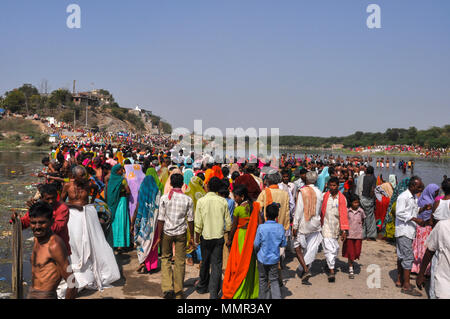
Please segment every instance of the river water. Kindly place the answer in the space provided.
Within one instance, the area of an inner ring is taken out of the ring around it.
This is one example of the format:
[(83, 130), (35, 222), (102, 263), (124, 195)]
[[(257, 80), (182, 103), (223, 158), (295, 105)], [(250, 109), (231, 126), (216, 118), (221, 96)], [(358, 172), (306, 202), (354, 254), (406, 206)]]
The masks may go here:
[[(398, 164), (400, 160), (408, 161), (412, 159), (415, 163), (414, 168), (414, 175), (421, 177), (425, 185), (432, 183), (438, 184), (440, 187), (443, 180), (443, 176), (446, 175), (450, 177), (450, 159), (429, 159), (413, 158), (405, 156), (384, 156), (385, 159), (389, 157), (390, 161), (390, 168), (376, 168), (376, 158), (381, 158), (382, 156), (377, 156), (371, 155), (373, 161), (369, 164), (375, 168), (375, 175), (377, 176), (381, 174), (386, 182), (391, 174), (395, 174), (399, 183), (404, 178), (411, 176), (411, 172), (407, 169), (406, 174), (403, 174), (402, 170), (398, 169)], [(311, 154), (324, 156), (327, 155), (340, 156), (345, 159), (348, 155), (343, 153), (337, 152), (315, 151), (306, 151), (307, 156), (311, 156)], [(296, 158), (303, 158), (306, 153), (296, 150), (282, 150), (283, 154), (295, 154)], [(392, 168), (392, 158), (396, 157), (396, 166)], [(365, 157), (368, 155), (362, 155)]]
[[(33, 195), (36, 191), (34, 184), (40, 182), (40, 179), (31, 175), (42, 168), (41, 160), (47, 154), (36, 152), (14, 152), (0, 152), (0, 298), (8, 298), (11, 291), (11, 228), (9, 221), (13, 208), (23, 214), (26, 200)], [(438, 160), (427, 160), (415, 158), (415, 174), (421, 177), (426, 185), (430, 183), (435, 183), (439, 185), (442, 181), (443, 175), (450, 175), (450, 160), (446, 159)], [(23, 238), (24, 240), (24, 278), (29, 286), (31, 283), (31, 275), (30, 258), (33, 241), (31, 230), (25, 230)], [(396, 174), (399, 181), (404, 178), (411, 175), (408, 170), (405, 176), (400, 169), (391, 167), (382, 169), (380, 168), (376, 169), (376, 175), (381, 174), (387, 181), (389, 174)], [(322, 152), (312, 152), (308, 151), (307, 154), (330, 154)], [(397, 164), (400, 159), (409, 160), (407, 157), (396, 157)], [(296, 157), (303, 157), (305, 153), (297, 152)], [(282, 153), (293, 153), (295, 152), (284, 151)], [(337, 152), (332, 155), (339, 155)], [(339, 154), (342, 156), (347, 157), (343, 154)]]
[[(0, 152), (0, 299), (4, 298), (8, 298), (11, 291), (11, 231), (12, 229), (9, 222), (13, 208), (19, 213), (24, 214), (25, 203), (28, 198), (35, 194), (36, 188), (33, 184), (38, 183), (40, 179), (31, 175), (42, 168), (41, 160), (46, 153), (30, 152)], [(25, 281), (29, 286), (31, 283), (31, 276), (30, 257), (33, 243), (31, 230), (27, 229), (23, 234), (24, 261), (23, 272)]]

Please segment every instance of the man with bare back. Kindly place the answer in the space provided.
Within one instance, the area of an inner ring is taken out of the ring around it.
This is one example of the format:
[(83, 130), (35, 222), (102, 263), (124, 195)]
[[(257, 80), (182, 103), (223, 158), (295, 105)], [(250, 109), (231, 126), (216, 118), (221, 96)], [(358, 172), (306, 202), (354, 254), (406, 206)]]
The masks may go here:
[(53, 217), (53, 209), (47, 202), (39, 201), (30, 208), (29, 215), (31, 228), (35, 237), (31, 260), (32, 270), (32, 285), (28, 293), (28, 299), (57, 299), (57, 295), (56, 290), (62, 279), (73, 284), (66, 290), (65, 299), (75, 299), (77, 290), (74, 288), (73, 275), (70, 266), (67, 249), (63, 240), (52, 231)]
[[(62, 201), (68, 200), (67, 205), (69, 209), (70, 216), (68, 224), (71, 252), (70, 260), (78, 289), (89, 288), (102, 290), (103, 288), (120, 279), (120, 274), (116, 260), (112, 249), (106, 239), (98, 217), (97, 211), (93, 204), (98, 190), (95, 184), (89, 182), (85, 168), (81, 166), (77, 166), (72, 169), (73, 179), (64, 186), (61, 196)], [(59, 296), (62, 297), (63, 293), (58, 291)], [(91, 200), (88, 199), (91, 194), (92, 196)]]
[[(84, 206), (88, 204), (93, 204), (95, 200), (98, 190), (95, 184), (89, 182), (85, 168), (81, 166), (77, 166), (72, 169), (73, 179), (64, 185), (63, 190), (61, 194), (61, 198), (64, 203), (68, 197), (68, 204), (69, 208), (74, 208), (78, 210), (82, 211)], [(90, 201), (89, 200), (89, 195), (93, 194)]]

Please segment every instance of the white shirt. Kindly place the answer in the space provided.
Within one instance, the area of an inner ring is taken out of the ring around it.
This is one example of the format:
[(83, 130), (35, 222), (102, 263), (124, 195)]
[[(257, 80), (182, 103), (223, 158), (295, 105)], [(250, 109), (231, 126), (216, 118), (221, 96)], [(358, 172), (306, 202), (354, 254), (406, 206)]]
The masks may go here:
[(445, 200), (441, 199), (438, 206), (433, 214), (433, 218), (436, 220), (443, 220), (450, 219), (450, 200)]
[(443, 221), (439, 221), (430, 234), (426, 241), (426, 245), (429, 250), (437, 252), (437, 261), (436, 270), (434, 274), (435, 284), (435, 294), (438, 299), (450, 299), (450, 220), (445, 220)]
[(323, 198), (323, 194), (315, 185), (310, 185), (310, 187), (315, 191), (316, 195), (316, 212), (314, 216), (307, 222), (304, 216), (304, 206), (303, 199), (300, 193), (298, 195), (296, 207), (293, 224), (293, 229), (297, 229), (298, 232), (302, 234), (308, 234), (316, 232), (321, 231), (321, 209)]
[(338, 207), (339, 203), (339, 198), (338, 194), (335, 198), (330, 194), (327, 204), (326, 211), (324, 218), (324, 222), (322, 230), (322, 234), (324, 238), (329, 238), (338, 239), (340, 232), (340, 226), (339, 211)]
[(418, 200), (408, 189), (398, 196), (396, 204), (396, 209), (395, 232), (395, 237), (405, 236), (410, 239), (414, 240), (416, 232), (416, 223), (411, 220), (413, 218), (417, 218), (419, 210), (418, 203), (417, 205)]
[(279, 183), (278, 186), (279, 188), (288, 192), (289, 194), (289, 208), (291, 218), (294, 214), (295, 210), (295, 198), (294, 196), (295, 186), (293, 183), (289, 182), (288, 185), (287, 185), (283, 183)]

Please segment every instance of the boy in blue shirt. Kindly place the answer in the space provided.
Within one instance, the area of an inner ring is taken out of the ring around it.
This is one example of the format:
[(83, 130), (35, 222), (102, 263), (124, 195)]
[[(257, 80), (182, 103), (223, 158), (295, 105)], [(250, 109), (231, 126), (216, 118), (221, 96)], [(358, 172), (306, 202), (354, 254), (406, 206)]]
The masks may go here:
[[(278, 265), (280, 258), (280, 247), (285, 247), (287, 246), (284, 227), (275, 221), (278, 216), (280, 205), (279, 203), (272, 203), (266, 207), (266, 215), (267, 221), (263, 224), (259, 225), (257, 231), (254, 242), (254, 248), (257, 254), (259, 277), (259, 299), (270, 299), (270, 293), (273, 300), (274, 299), (281, 299), (281, 294), (278, 276)], [(269, 280), (270, 282), (270, 291), (269, 290)]]

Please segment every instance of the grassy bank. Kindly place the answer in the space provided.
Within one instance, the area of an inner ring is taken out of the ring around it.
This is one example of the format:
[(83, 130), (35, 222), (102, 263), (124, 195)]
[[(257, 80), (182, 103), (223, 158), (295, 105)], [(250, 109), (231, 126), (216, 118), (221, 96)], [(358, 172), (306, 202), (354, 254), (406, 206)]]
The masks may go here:
[(29, 120), (18, 118), (8, 118), (0, 120), (0, 150), (17, 150), (22, 149), (33, 150), (40, 150), (48, 148), (49, 143), (47, 134), (42, 133), (38, 125), (31, 120)]

